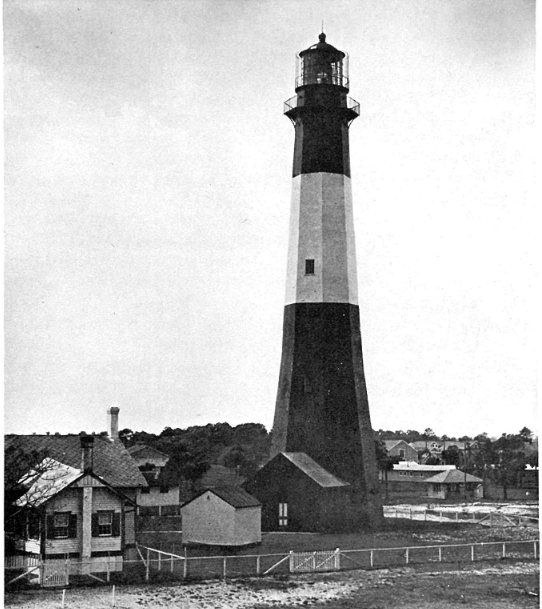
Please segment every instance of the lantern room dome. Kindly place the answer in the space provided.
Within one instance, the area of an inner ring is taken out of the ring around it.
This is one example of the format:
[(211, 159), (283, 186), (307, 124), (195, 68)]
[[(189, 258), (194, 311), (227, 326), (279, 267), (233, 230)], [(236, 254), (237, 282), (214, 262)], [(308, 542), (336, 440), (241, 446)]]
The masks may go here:
[(305, 50), (300, 52), (298, 56), (302, 57), (309, 53), (316, 51), (337, 54), (341, 58), (345, 57), (345, 53), (339, 50), (326, 42), (326, 35), (322, 32), (319, 36), (319, 42), (311, 46)]
[(319, 42), (302, 51), (297, 55), (296, 76), (296, 90), (307, 85), (327, 85), (338, 86), (348, 90), (348, 55), (344, 52), (339, 50), (326, 42), (326, 35), (322, 32), (319, 36)]

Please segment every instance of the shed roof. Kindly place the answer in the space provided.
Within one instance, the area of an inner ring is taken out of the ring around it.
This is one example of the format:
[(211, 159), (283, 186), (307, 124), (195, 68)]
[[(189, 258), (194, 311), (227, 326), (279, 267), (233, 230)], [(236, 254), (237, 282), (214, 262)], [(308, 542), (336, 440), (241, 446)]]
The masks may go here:
[(209, 492), (214, 494), (234, 508), (241, 508), (258, 507), (262, 505), (256, 498), (243, 489), (238, 487), (224, 487), (220, 488), (206, 489), (184, 504), (183, 507), (202, 496), (206, 493)]
[(426, 479), (426, 482), (431, 483), (450, 484), (465, 483), (465, 481), (468, 483), (481, 483), (484, 481), (477, 477), (461, 471), (456, 469), (442, 472), (436, 475)]
[[(93, 472), (113, 488), (147, 487), (147, 483), (134, 461), (120, 440), (113, 440), (106, 436), (94, 436), (93, 457)], [(81, 436), (73, 434), (66, 435), (5, 435), (5, 449), (13, 447), (27, 452), (34, 451), (47, 451), (47, 456), (63, 464), (76, 469), (81, 469)]]
[(37, 466), (36, 470), (29, 473), (29, 478), (31, 482), (26, 488), (25, 492), (16, 502), (17, 505), (23, 506), (29, 503), (36, 507), (41, 505), (83, 475), (81, 470), (74, 468), (47, 457)]
[(305, 453), (299, 452), (282, 452), (284, 453), (279, 453), (291, 462), (320, 486), (325, 487), (341, 487), (350, 486), (349, 483), (338, 478), (326, 470)]

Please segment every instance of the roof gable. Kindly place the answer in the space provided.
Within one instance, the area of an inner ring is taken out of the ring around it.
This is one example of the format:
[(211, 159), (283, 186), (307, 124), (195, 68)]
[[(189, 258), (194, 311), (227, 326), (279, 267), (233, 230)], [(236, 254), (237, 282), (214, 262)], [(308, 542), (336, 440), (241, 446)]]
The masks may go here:
[(168, 455), (152, 447), (145, 445), (140, 444), (128, 448), (127, 450), (131, 456), (135, 459), (148, 458), (146, 457), (156, 458), (160, 458), (166, 460), (170, 459)]
[[(147, 487), (147, 483), (130, 455), (120, 440), (113, 440), (105, 436), (94, 436), (93, 457), (93, 472), (113, 488)], [(27, 452), (34, 450), (46, 451), (49, 457), (73, 469), (80, 470), (81, 466), (81, 444), (79, 435), (71, 434), (67, 435), (5, 435), (5, 448), (15, 447)]]
[(183, 507), (184, 507), (207, 493), (212, 493), (233, 507), (237, 509), (262, 506), (258, 500), (243, 489), (236, 487), (223, 487), (221, 488), (206, 489), (184, 504)]

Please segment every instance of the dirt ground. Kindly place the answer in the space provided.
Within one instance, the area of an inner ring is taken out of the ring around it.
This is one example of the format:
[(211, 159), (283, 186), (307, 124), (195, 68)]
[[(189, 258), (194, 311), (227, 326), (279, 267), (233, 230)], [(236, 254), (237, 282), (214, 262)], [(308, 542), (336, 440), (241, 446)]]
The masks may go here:
[[(120, 586), (115, 589), (115, 606), (119, 609), (254, 609), (311, 607), (317, 609), (383, 609), (401, 607), (420, 609), (462, 609), (466, 606), (482, 609), (534, 608), (539, 606), (539, 566), (535, 561), (516, 562), (504, 560), (496, 563), (479, 563), (475, 566), (448, 565), (448, 570), (435, 571), (435, 565), (425, 569), (406, 567), (392, 570), (356, 571), (336, 573), (245, 579), (187, 584), (140, 586)], [(61, 606), (62, 590), (37, 590), (5, 595), (5, 606), (21, 609), (55, 609)], [(65, 608), (104, 609), (112, 606), (112, 588), (96, 588), (68, 589), (65, 596)]]

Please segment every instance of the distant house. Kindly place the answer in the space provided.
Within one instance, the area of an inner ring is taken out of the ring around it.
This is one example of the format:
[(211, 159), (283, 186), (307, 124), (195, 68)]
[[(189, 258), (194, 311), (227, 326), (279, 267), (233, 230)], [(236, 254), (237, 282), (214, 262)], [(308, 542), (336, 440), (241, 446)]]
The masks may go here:
[(474, 476), (456, 469), (453, 469), (441, 472), (429, 478), (425, 481), (428, 486), (428, 496), (432, 498), (447, 499), (461, 499), (465, 498), (472, 499), (478, 499), (483, 498), (483, 480)]
[[(408, 462), (398, 462), (393, 465), (393, 469), (387, 473), (388, 492), (393, 496), (408, 495), (423, 497), (427, 496), (427, 480), (431, 477), (443, 471), (447, 471), (451, 469), (455, 469), (455, 465), (430, 465), (420, 464), (414, 461)], [(381, 479), (383, 475), (381, 471)]]
[(418, 453), (416, 449), (410, 444), (403, 440), (386, 440), (384, 442), (387, 452), (390, 457), (396, 457), (403, 461), (418, 461)]
[(237, 547), (244, 546), (261, 542), (261, 505), (259, 501), (241, 488), (216, 488), (205, 490), (182, 506), (181, 510), (183, 526), (182, 531), (182, 538), (183, 544), (195, 544)]
[(423, 464), (431, 457), (438, 459), (441, 459), (444, 443), (439, 440), (430, 440), (424, 441), (415, 441), (411, 442), (411, 446), (416, 450), (417, 456), (416, 460)]
[(340, 530), (349, 528), (355, 520), (364, 517), (355, 508), (350, 499), (351, 486), (326, 470), (304, 453), (283, 452), (278, 454), (266, 464), (245, 484), (244, 488), (258, 499), (262, 505), (262, 530), (267, 531), (305, 531)]
[(72, 562), (72, 573), (84, 574), (122, 570), (124, 560), (135, 558), (136, 531), (135, 526), (136, 499), (139, 489), (146, 487), (147, 483), (119, 439), (105, 436), (51, 435), (7, 435), (5, 439), (5, 448), (17, 449), (27, 453), (40, 450), (46, 454), (44, 471), (31, 479), (17, 503), (24, 514), (24, 520), (16, 530), (18, 551), (37, 555), (49, 565), (55, 561), (65, 562), (68, 557)]
[(144, 474), (147, 481), (158, 480), (160, 474), (169, 459), (168, 455), (156, 449), (143, 444), (137, 444), (127, 449), (138, 467)]
[(147, 481), (149, 486), (142, 489), (138, 497), (139, 515), (171, 515), (180, 513), (181, 493), (179, 485), (169, 485), (162, 483), (161, 474), (170, 456), (144, 444), (137, 444), (127, 449)]

